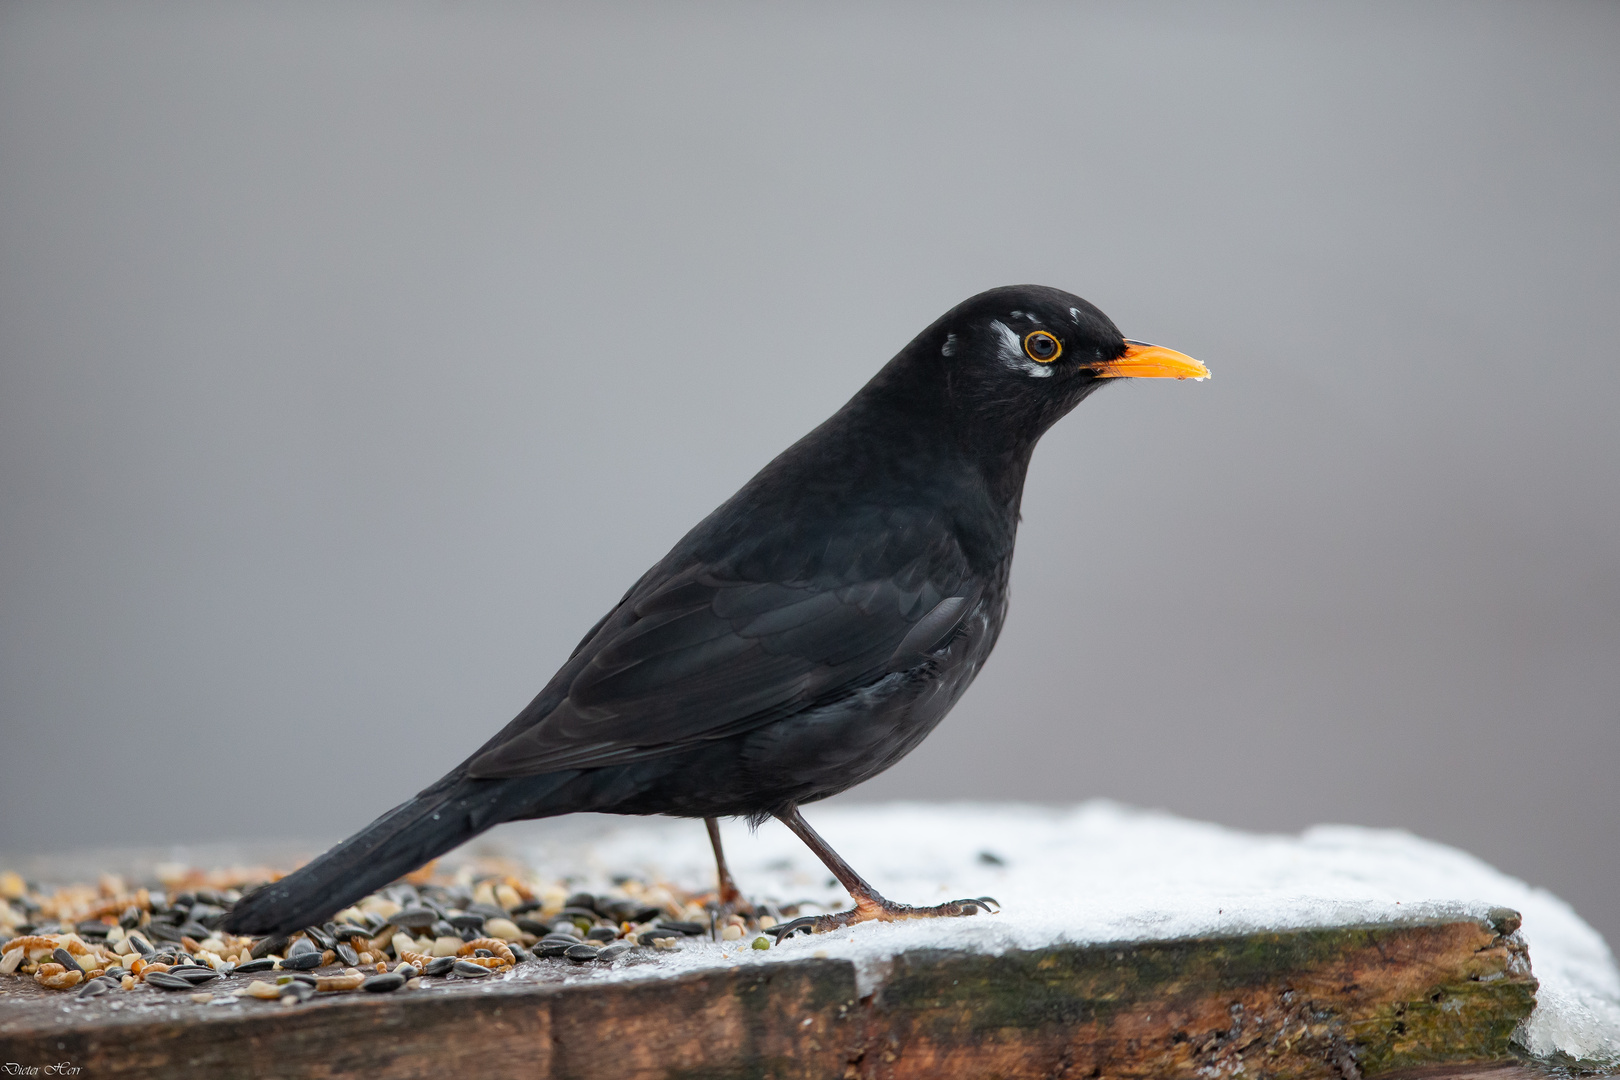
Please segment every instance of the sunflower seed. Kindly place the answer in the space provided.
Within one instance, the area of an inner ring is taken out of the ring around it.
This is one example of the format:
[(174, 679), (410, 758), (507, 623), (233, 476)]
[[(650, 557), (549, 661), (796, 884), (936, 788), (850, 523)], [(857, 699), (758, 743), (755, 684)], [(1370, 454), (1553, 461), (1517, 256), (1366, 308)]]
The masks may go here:
[(99, 978), (86, 983), (75, 996), (80, 1000), (86, 1000), (108, 992), (113, 987)]
[(367, 992), (380, 993), (392, 992), (404, 986), (406, 978), (397, 972), (374, 974), (360, 983), (360, 989)]
[(186, 966), (171, 969), (169, 973), (185, 980), (194, 985), (199, 985), (220, 977), (220, 973), (211, 968), (199, 966)]
[(295, 980), (282, 987), (280, 996), (283, 1000), (306, 1001), (317, 993), (316, 987), (309, 983)]
[(705, 935), (710, 931), (707, 924), (691, 921), (669, 920), (665, 919), (657, 922), (654, 929), (668, 931), (687, 936), (696, 936)]
[(438, 914), (430, 909), (421, 907), (407, 907), (394, 914), (390, 920), (395, 926), (412, 930), (421, 930), (431, 927), (439, 918)]
[(254, 959), (260, 959), (273, 954), (284, 955), (289, 941), (284, 935), (261, 938), (250, 950), (250, 956)]

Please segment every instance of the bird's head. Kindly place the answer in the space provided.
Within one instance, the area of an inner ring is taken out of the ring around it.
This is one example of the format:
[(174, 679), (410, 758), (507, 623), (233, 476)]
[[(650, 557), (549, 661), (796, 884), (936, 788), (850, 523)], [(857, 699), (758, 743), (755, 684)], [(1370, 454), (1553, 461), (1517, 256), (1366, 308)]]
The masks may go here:
[(953, 308), (917, 337), (895, 360), (914, 386), (923, 382), (942, 394), (945, 406), (982, 436), (986, 424), (1028, 445), (1098, 386), (1119, 378), (1206, 379), (1210, 373), (1202, 363), (1174, 350), (1127, 339), (1101, 310), (1078, 296), (1050, 287), (1022, 285), (997, 288), (974, 296)]

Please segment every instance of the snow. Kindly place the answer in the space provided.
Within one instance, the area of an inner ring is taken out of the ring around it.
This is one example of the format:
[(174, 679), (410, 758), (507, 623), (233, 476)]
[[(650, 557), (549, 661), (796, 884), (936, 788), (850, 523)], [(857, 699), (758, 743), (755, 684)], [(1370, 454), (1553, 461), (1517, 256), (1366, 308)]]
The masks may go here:
[[(859, 926), (833, 934), (794, 937), (765, 952), (741, 942), (686, 941), (677, 953), (579, 971), (582, 979), (642, 978), (727, 965), (772, 963), (821, 954), (853, 961), (862, 994), (881, 982), (892, 956), (912, 948), (941, 947), (992, 953), (1064, 943), (1106, 943), (1377, 922), (1436, 916), (1482, 916), (1497, 906), (1518, 910), (1539, 987), (1536, 1010), (1514, 1036), (1532, 1054), (1620, 1065), (1620, 974), (1603, 939), (1558, 897), (1506, 875), (1467, 853), (1396, 830), (1320, 825), (1295, 836), (1253, 834), (1098, 800), (1063, 809), (1003, 804), (916, 804), (811, 806), (805, 815), (822, 835), (886, 897), (915, 905), (989, 894), (1003, 905), (999, 915)], [(533, 823), (501, 830), (480, 847), (515, 854), (536, 865), (583, 874), (583, 885), (605, 887), (613, 874), (637, 872), (697, 888), (713, 884), (713, 859), (700, 821), (598, 818)], [(774, 820), (751, 835), (744, 822), (725, 823), (722, 831), (733, 873), (748, 896), (782, 902), (811, 899), (829, 911), (847, 906), (847, 899), (801, 842)]]

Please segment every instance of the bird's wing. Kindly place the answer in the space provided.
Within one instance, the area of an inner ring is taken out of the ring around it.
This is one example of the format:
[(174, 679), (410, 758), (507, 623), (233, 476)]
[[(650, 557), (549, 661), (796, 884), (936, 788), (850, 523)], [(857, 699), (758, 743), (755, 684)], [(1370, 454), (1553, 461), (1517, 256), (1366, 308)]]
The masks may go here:
[(467, 763), (470, 777), (508, 777), (617, 764), (744, 731), (873, 683), (890, 672), (919, 662), (957, 629), (978, 586), (952, 536), (938, 521), (888, 510), (859, 523), (845, 522), (844, 535), (818, 540), (786, 528), (777, 538), (756, 536), (716, 558), (694, 560), (667, 574), (651, 574), (627, 595), (533, 704)]

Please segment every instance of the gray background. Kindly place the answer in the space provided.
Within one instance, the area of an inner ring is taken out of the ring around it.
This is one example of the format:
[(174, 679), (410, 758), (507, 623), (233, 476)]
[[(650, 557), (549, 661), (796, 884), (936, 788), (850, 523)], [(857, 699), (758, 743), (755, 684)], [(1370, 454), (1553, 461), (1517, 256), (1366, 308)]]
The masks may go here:
[(1557, 893), (1620, 942), (1615, 836), (1620, 816), (1620, 388), (1614, 318), (1620, 287), (1620, 7), (1610, 3), (1343, 5), (628, 6), (12, 4), (0, 8), (0, 851), (268, 836), (337, 838), (441, 773), (524, 705), (595, 618), (693, 522), (848, 395), (941, 310), (986, 286), (1032, 280), (1085, 294), (1129, 333), (1206, 359), (1212, 382), (1110, 387), (1046, 437), (1029, 480), (1010, 622), (995, 659), (959, 709), (917, 753), (853, 797), (1079, 799), (1097, 794), (1260, 830), (1336, 821), (1400, 827), (1456, 844)]

